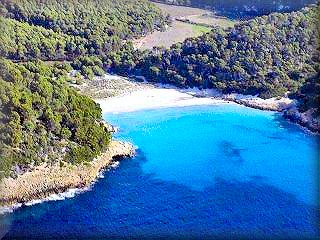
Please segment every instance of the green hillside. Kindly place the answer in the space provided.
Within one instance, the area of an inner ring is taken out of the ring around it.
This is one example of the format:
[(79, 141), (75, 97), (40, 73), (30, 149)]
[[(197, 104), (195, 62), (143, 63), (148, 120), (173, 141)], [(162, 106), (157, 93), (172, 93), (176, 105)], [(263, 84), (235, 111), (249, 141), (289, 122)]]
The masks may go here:
[(236, 92), (246, 94), (258, 95), (264, 98), (282, 96), (287, 92), (295, 93), (303, 84), (305, 80), (317, 73), (319, 69), (319, 56), (318, 39), (319, 35), (317, 11), (319, 7), (314, 6), (297, 12), (287, 13), (276, 13), (237, 24), (234, 28), (224, 29), (216, 28), (200, 37), (188, 39), (182, 43), (173, 45), (170, 49), (154, 49), (153, 51), (140, 53), (136, 52), (129, 56), (127, 51), (123, 51), (119, 54), (122, 58), (119, 65), (119, 59), (110, 64), (112, 71), (136, 75), (143, 75), (152, 81), (172, 84), (183, 87), (217, 88), (226, 93)]
[(160, 10), (146, 0), (123, 0), (119, 1), (107, 0), (89, 0), (85, 2), (77, 0), (49, 0), (45, 1), (29, 0), (4, 0), (0, 2), (1, 28), (6, 34), (1, 34), (1, 51), (2, 55), (8, 58), (18, 60), (24, 60), (32, 58), (51, 59), (72, 59), (77, 56), (85, 54), (91, 54), (104, 55), (109, 52), (117, 50), (124, 41), (143, 35), (155, 29), (159, 29), (163, 28), (165, 20), (161, 14)]
[[(165, 21), (159, 9), (152, 4), (145, 0), (90, 0), (86, 1), (70, 0), (49, 0), (45, 1), (31, 0), (2, 0), (0, 4), (0, 149), (0, 177), (9, 175), (14, 176), (42, 163), (53, 164), (66, 162), (77, 163), (90, 161), (107, 148), (111, 135), (102, 122), (101, 108), (94, 101), (87, 97), (79, 94), (70, 86), (68, 74), (73, 68), (63, 60), (72, 61), (78, 57), (86, 55), (95, 55), (102, 58), (119, 49), (126, 40), (141, 36), (153, 30), (163, 28)], [(96, 57), (91, 68), (84, 68), (84, 75), (103, 73), (102, 62)]]

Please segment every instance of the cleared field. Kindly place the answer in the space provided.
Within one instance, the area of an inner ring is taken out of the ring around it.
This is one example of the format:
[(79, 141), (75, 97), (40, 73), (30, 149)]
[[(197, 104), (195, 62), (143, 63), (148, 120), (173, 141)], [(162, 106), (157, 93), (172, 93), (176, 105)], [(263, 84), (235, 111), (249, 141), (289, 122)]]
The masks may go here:
[[(134, 43), (135, 48), (144, 50), (145, 49), (151, 49), (156, 46), (170, 47), (172, 44), (184, 41), (186, 39), (192, 37), (196, 37), (210, 31), (212, 27), (205, 26), (201, 26), (201, 24), (205, 25), (209, 25), (213, 27), (217, 26), (224, 27), (228, 27), (232, 26), (236, 23), (228, 19), (217, 16), (214, 16), (212, 12), (201, 9), (189, 7), (178, 6), (155, 3), (162, 11), (165, 14), (170, 15), (173, 21), (171, 26), (167, 28), (165, 32), (156, 31), (142, 38), (135, 40)], [(181, 20), (186, 21), (184, 20), (190, 21), (190, 23), (184, 22), (179, 21)]]
[(228, 27), (234, 26), (233, 25), (237, 22), (235, 21), (221, 16), (215, 15), (212, 11), (189, 7), (170, 5), (155, 3), (155, 5), (159, 7), (162, 11), (165, 14), (169, 15), (174, 19), (183, 19), (188, 20), (194, 23), (201, 24), (205, 24), (213, 26)]
[(210, 31), (212, 29), (204, 27), (177, 21), (173, 21), (172, 26), (168, 27), (168, 29), (164, 32), (156, 31), (151, 34), (149, 34), (145, 37), (134, 41), (134, 46), (139, 49), (151, 49), (155, 46), (169, 47), (175, 43), (181, 42), (188, 38), (193, 37), (199, 36), (205, 32)]
[(211, 31), (211, 28), (209, 27), (197, 25), (191, 25), (193, 26), (193, 30), (194, 34), (199, 35), (206, 33)]
[(225, 28), (232, 27), (235, 25), (236, 21), (231, 20), (226, 18), (213, 15), (212, 16), (205, 14), (203, 15), (196, 15), (188, 16), (185, 18), (192, 22), (200, 24), (204, 24), (213, 26), (217, 26)]

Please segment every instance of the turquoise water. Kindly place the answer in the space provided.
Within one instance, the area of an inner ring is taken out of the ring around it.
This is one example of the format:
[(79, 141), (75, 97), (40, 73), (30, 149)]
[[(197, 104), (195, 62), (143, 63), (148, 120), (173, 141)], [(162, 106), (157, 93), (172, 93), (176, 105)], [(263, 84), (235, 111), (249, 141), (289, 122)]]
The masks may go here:
[(199, 237), (204, 238), (223, 237), (232, 238), (245, 237), (256, 238), (267, 237), (271, 238), (288, 237), (301, 239), (318, 237), (317, 227), (319, 208), (317, 204), (317, 166), (319, 137), (309, 134), (298, 127), (283, 120), (278, 113), (255, 110), (233, 104), (161, 109), (127, 113), (105, 115), (105, 119), (120, 127), (120, 131), (115, 138), (132, 141), (138, 148), (135, 159), (123, 160), (118, 168), (106, 172), (104, 177), (97, 182), (90, 191), (80, 194), (73, 198), (62, 201), (47, 202), (29, 207), (24, 207), (2, 217), (3, 222), (2, 231), (6, 233), (6, 239), (27, 236), (31, 238), (75, 238), (79, 237), (104, 238), (153, 238), (157, 237), (188, 238)]

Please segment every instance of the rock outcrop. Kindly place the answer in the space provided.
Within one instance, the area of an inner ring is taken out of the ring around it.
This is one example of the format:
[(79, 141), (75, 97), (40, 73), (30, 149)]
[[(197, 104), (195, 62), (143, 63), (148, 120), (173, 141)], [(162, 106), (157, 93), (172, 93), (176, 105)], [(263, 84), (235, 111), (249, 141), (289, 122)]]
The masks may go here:
[(109, 146), (106, 152), (103, 153), (91, 162), (85, 163), (87, 164), (73, 165), (65, 162), (62, 167), (60, 164), (50, 165), (44, 164), (37, 167), (31, 171), (22, 174), (15, 178), (5, 178), (0, 181), (0, 207), (10, 206), (19, 203), (25, 203), (34, 200), (43, 199), (52, 194), (65, 192), (67, 190), (71, 188), (80, 188), (88, 186), (96, 179), (101, 170), (109, 166), (115, 160), (117, 160), (121, 157), (131, 157), (135, 155), (135, 150), (132, 144), (118, 141), (112, 141)]

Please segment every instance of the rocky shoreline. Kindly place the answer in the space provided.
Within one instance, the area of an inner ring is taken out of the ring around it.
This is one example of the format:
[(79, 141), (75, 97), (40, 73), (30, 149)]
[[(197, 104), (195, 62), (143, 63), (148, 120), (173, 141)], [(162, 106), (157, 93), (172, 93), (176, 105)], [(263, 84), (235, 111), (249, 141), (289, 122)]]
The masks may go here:
[(313, 133), (318, 134), (320, 133), (320, 122), (312, 117), (312, 112), (310, 111), (302, 113), (297, 109), (297, 105), (296, 101), (285, 97), (279, 98), (262, 99), (257, 97), (251, 96), (247, 96), (239, 94), (231, 94), (227, 95), (222, 95), (215, 98), (220, 99), (227, 101), (230, 101), (244, 106), (256, 109), (270, 111), (274, 111), (282, 113), (282, 115), (286, 120), (299, 125), (301, 127)]
[[(313, 118), (311, 112), (306, 112), (302, 113), (298, 110), (295, 102), (293, 101), (290, 102), (289, 99), (283, 98), (282, 98), (270, 104), (257, 103), (256, 101), (252, 100), (231, 99), (233, 102), (249, 107), (262, 110), (274, 111), (281, 112), (283, 117), (287, 120), (293, 123), (295, 123), (313, 133), (319, 134), (320, 132), (320, 122)], [(229, 98), (224, 98), (227, 99)]]
[(302, 113), (298, 111), (296, 107), (293, 107), (286, 109), (281, 113), (283, 113), (283, 117), (289, 121), (297, 124), (307, 129), (313, 133), (320, 134), (320, 122), (312, 117), (312, 113), (313, 112), (309, 111)]
[[(134, 147), (129, 143), (117, 141), (112, 141), (107, 151), (102, 154), (93, 161), (87, 164), (75, 165), (65, 163), (63, 167), (58, 164), (49, 166), (45, 164), (41, 165), (30, 171), (22, 174), (15, 178), (4, 178), (0, 183), (0, 208), (6, 207), (10, 207), (16, 204), (23, 204), (35, 200), (44, 199), (53, 194), (58, 194), (74, 188), (85, 188), (95, 181), (101, 170), (111, 165), (113, 161), (121, 157), (132, 157), (134, 154)], [(262, 110), (277, 111), (282, 113), (284, 118), (290, 121), (298, 124), (314, 133), (320, 133), (320, 124), (312, 118), (312, 113), (301, 113), (297, 110), (295, 102), (288, 98), (282, 98), (262, 99), (255, 96), (249, 96), (238, 94), (222, 94), (214, 90), (184, 89), (178, 89), (171, 86), (164, 86), (132, 82), (128, 79), (123, 79), (117, 76), (110, 77), (106, 76), (98, 80), (103, 80), (107, 87), (111, 84), (113, 91), (107, 98), (112, 99), (110, 96), (119, 96), (125, 97), (134, 92), (145, 95), (146, 99), (141, 98), (143, 103), (150, 102), (150, 109), (154, 105), (152, 102), (160, 103), (162, 98), (167, 98), (168, 102), (162, 102), (163, 106), (171, 106), (173, 100), (178, 102), (177, 106), (179, 106), (179, 100), (183, 104), (209, 104), (213, 103), (230, 102)], [(117, 132), (117, 128), (107, 123), (104, 123), (111, 132)], [(171, 95), (165, 92), (161, 92), (157, 93), (160, 89), (174, 91)], [(104, 105), (110, 106), (109, 102), (102, 102), (98, 101), (104, 111)], [(118, 103), (122, 105), (123, 101), (127, 106), (129, 102), (136, 102), (125, 100)], [(120, 85), (122, 89), (122, 92), (117, 91)], [(121, 106), (116, 106), (117, 110), (121, 110)], [(106, 86), (96, 86), (101, 89), (106, 87)], [(149, 90), (152, 94), (146, 95)], [(122, 88), (125, 84), (126, 88)], [(161, 96), (161, 99), (156, 98)]]
[[(280, 112), (286, 120), (296, 124), (308, 131), (309, 131), (315, 134), (320, 134), (320, 120), (313, 117), (315, 109), (312, 109), (306, 112), (300, 112), (297, 107), (297, 101), (293, 99), (286, 97), (277, 97), (267, 99), (263, 99), (256, 96), (239, 94), (223, 94), (217, 90), (211, 89), (203, 89), (203, 90), (192, 88), (194, 89), (176, 89), (181, 92), (186, 93), (198, 98), (211, 98), (217, 100), (234, 103), (248, 107), (261, 110), (270, 111)], [(172, 86), (167, 85), (159, 87), (168, 88), (173, 88)]]
[(122, 157), (130, 157), (134, 156), (135, 152), (133, 145), (126, 142), (112, 141), (109, 146), (106, 152), (103, 153), (93, 161), (86, 164), (75, 165), (69, 164), (62, 166), (58, 164), (50, 166), (44, 164), (39, 166), (33, 170), (20, 175), (16, 178), (6, 178), (1, 180), (0, 185), (1, 192), (0, 193), (0, 206), (1, 208), (14, 206), (16, 204), (24, 204), (31, 201), (44, 199), (50, 195), (64, 192), (69, 189), (76, 188), (83, 188), (91, 185), (95, 181), (101, 170), (111, 165), (116, 160)]
[[(202, 90), (195, 88), (181, 89), (173, 86), (153, 83), (147, 83), (143, 77), (136, 76), (132, 76), (132, 78), (127, 78), (115, 75), (106, 74), (106, 76), (94, 78), (96, 79), (85, 87), (81, 86), (83, 93), (92, 97), (102, 106), (103, 110), (105, 110), (103, 106), (107, 101), (110, 105), (109, 99), (118, 99), (130, 95), (134, 95), (139, 98), (143, 91), (156, 91), (160, 89), (170, 89), (186, 95), (179, 96), (184, 99), (190, 98), (190, 96), (197, 98), (210, 98), (219, 102), (230, 102), (261, 110), (282, 112), (284, 118), (305, 128), (314, 133), (320, 133), (320, 123), (308, 113), (302, 113), (297, 110), (297, 104), (295, 100), (284, 97), (265, 99), (260, 98), (256, 96), (237, 94), (225, 94), (213, 89), (202, 89)], [(135, 99), (127, 100), (123, 103), (126, 107), (125, 111), (131, 108), (127, 106), (134, 102), (136, 106), (134, 110), (140, 109), (139, 104), (145, 105), (148, 101), (148, 108), (159, 107), (171, 106), (178, 105), (169, 101), (178, 100), (174, 98), (168, 99), (173, 96), (167, 96), (165, 92), (162, 96), (157, 96), (156, 101), (155, 100), (155, 96), (149, 94), (144, 100), (138, 101)], [(122, 103), (112, 101), (112, 104), (117, 105), (113, 112), (121, 112)], [(195, 105), (209, 103), (210, 105), (210, 101), (203, 101), (197, 100)], [(93, 94), (83, 89), (89, 89), (94, 92), (98, 92), (100, 94)], [(139, 78), (140, 82), (133, 80)], [(107, 108), (107, 112), (111, 109)], [(179, 98), (178, 93), (176, 98)], [(156, 102), (153, 105), (152, 101)]]

